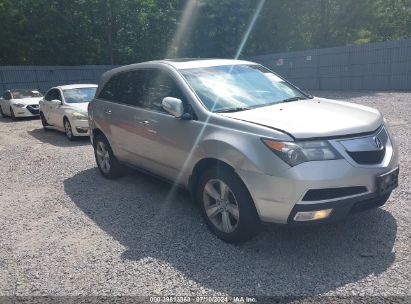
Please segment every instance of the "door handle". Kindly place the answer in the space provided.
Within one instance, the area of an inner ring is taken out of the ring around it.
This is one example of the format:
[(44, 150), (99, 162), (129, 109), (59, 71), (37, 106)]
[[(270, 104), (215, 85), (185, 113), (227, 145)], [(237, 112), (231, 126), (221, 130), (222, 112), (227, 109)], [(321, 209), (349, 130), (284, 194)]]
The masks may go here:
[(112, 112), (111, 110), (107, 110), (106, 109), (105, 114), (109, 115), (113, 113)]
[(151, 123), (147, 120), (142, 121), (138, 122), (143, 125), (148, 125)]

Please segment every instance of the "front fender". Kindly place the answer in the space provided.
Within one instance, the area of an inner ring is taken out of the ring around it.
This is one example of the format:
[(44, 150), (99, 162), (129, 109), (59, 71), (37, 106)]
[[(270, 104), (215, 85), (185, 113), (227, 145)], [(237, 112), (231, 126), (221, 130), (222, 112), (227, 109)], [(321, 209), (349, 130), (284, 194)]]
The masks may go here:
[(238, 136), (227, 136), (227, 134), (214, 134), (205, 138), (199, 145), (198, 150), (199, 160), (206, 158), (213, 158), (225, 162), (236, 170), (246, 171), (272, 175), (279, 171), (287, 170), (290, 167), (282, 161), (263, 144), (258, 136), (241, 132), (238, 132)]

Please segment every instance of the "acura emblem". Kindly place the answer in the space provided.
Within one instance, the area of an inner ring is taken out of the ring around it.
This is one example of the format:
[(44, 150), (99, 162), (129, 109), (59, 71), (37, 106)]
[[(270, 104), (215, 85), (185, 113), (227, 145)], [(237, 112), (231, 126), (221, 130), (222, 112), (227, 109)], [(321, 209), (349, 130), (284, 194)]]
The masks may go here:
[(376, 147), (380, 150), (383, 148), (383, 145), (381, 141), (378, 137), (374, 136), (376, 137), (373, 137), (374, 142)]

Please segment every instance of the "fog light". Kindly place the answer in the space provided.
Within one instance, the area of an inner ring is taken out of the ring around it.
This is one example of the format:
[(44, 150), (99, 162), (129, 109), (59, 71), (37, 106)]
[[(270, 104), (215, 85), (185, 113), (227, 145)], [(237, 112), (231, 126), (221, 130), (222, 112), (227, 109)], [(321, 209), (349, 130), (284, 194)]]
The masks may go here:
[(320, 210), (303, 212), (299, 212), (295, 215), (294, 220), (297, 221), (305, 221), (318, 220), (326, 218), (329, 216), (332, 210), (333, 209), (323, 209), (325, 210)]

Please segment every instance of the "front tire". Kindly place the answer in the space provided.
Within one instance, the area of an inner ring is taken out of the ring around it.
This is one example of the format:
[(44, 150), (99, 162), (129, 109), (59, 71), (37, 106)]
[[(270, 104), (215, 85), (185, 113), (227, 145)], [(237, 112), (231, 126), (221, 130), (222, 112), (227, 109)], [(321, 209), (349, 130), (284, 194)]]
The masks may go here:
[(95, 157), (98, 168), (100, 172), (105, 178), (112, 179), (118, 178), (124, 175), (125, 171), (125, 167), (117, 160), (113, 153), (110, 145), (105, 137), (101, 135), (95, 137), (94, 143), (94, 147)]
[(218, 237), (228, 243), (239, 243), (250, 239), (256, 235), (259, 230), (260, 222), (254, 203), (246, 187), (238, 176), (232, 171), (226, 168), (210, 168), (202, 174), (199, 181), (196, 193), (197, 200), (206, 223), (210, 230)]
[(72, 128), (69, 120), (65, 117), (63, 120), (64, 130), (65, 128), (65, 133), (67, 137), (70, 141), (74, 141), (76, 138), (73, 134)]

